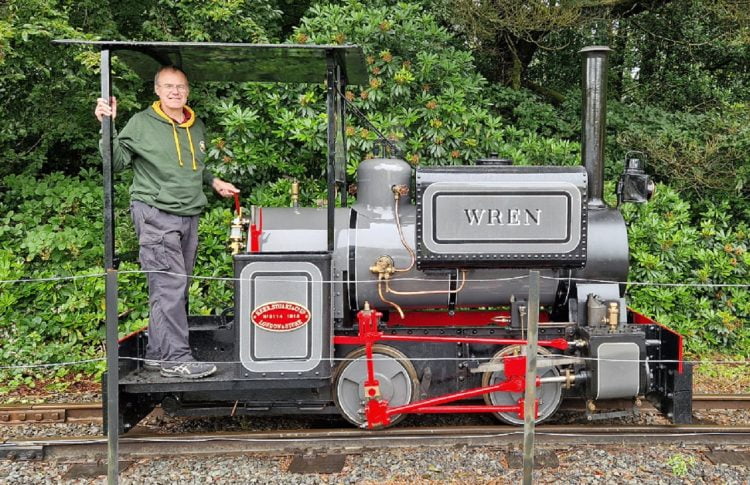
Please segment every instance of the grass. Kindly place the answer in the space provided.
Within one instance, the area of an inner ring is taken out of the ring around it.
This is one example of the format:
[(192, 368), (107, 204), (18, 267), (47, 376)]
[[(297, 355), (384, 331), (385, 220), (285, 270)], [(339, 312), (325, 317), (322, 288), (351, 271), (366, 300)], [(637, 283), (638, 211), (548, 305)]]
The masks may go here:
[(696, 364), (694, 368), (694, 380), (696, 392), (707, 393), (750, 393), (750, 362), (744, 363), (738, 363), (746, 360), (740, 357), (723, 355), (712, 355), (707, 357), (703, 357), (700, 364)]

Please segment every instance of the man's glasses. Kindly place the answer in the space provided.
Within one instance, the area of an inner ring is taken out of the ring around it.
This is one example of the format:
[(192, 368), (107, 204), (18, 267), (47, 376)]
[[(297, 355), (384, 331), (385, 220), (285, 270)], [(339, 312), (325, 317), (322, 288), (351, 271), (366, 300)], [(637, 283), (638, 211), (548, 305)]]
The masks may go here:
[(188, 89), (188, 85), (184, 84), (160, 84), (158, 85), (168, 91), (176, 90), (180, 92), (186, 92)]

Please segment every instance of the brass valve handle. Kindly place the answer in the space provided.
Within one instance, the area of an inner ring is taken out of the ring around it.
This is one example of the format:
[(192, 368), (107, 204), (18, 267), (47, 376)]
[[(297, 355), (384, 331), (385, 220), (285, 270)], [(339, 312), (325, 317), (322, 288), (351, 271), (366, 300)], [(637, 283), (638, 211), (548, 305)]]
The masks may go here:
[(409, 194), (409, 188), (408, 186), (403, 184), (398, 184), (400, 185), (394, 185), (390, 188), (394, 194), (394, 195), (397, 200), (401, 197), (403, 197)]

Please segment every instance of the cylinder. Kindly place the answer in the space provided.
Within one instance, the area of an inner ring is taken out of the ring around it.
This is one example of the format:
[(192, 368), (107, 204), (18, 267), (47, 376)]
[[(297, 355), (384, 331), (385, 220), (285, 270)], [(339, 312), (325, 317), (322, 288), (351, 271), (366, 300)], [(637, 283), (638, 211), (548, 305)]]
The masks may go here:
[(583, 48), (580, 52), (583, 57), (582, 90), (583, 94), (581, 147), (582, 153), (582, 160), (588, 174), (589, 200), (589, 206), (598, 207), (604, 207), (603, 195), (604, 157), (606, 114), (607, 60), (610, 49), (605, 46), (590, 46)]

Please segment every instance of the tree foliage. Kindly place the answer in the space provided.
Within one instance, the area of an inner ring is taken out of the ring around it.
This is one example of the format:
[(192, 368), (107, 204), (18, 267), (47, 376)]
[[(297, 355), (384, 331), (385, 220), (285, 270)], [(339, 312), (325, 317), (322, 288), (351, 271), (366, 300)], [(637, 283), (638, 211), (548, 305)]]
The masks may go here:
[(700, 213), (691, 212), (691, 203), (682, 198), (671, 188), (661, 185), (657, 189), (655, 198), (648, 204), (624, 207), (624, 215), (629, 222), (629, 237), (632, 263), (630, 281), (673, 284), (680, 282), (681, 286), (663, 287), (653, 285), (633, 286), (629, 289), (634, 307), (684, 335), (689, 350), (697, 355), (705, 355), (718, 351), (750, 357), (750, 328), (747, 324), (747, 318), (750, 313), (750, 289), (741, 287), (750, 281), (750, 210), (745, 209), (739, 219), (727, 200), (711, 201), (701, 205)]
[(77, 12), (77, 2), (51, 2), (47, 0), (12, 0), (0, 6), (0, 119), (4, 120), (0, 128), (0, 157), (5, 161), (0, 168), (0, 175), (23, 172), (34, 173), (49, 167), (76, 170), (81, 158), (93, 160), (93, 154), (87, 153), (86, 141), (91, 140), (95, 125), (90, 112), (91, 88), (97, 84), (91, 68), (96, 56), (81, 49), (68, 49), (52, 46), (51, 41), (58, 38), (91, 38), (70, 24), (70, 16)]
[(637, 147), (647, 154), (651, 169), (660, 180), (670, 183), (672, 187), (703, 198), (729, 197), (739, 199), (738, 204), (742, 205), (743, 196), (750, 195), (750, 126), (748, 122), (747, 105), (734, 103), (719, 110), (711, 110), (703, 113), (667, 112), (659, 108), (649, 107), (628, 114), (622, 122), (626, 123), (616, 138), (620, 146)]
[(515, 0), (459, 0), (450, 3), (449, 11), (453, 22), (464, 32), (468, 42), (480, 55), (482, 71), (489, 79), (503, 82), (517, 89), (521, 87), (523, 71), (531, 61), (535, 51), (544, 43), (544, 38), (551, 33), (569, 30), (582, 24), (582, 7), (577, 2), (549, 2), (541, 0), (522, 2)]
[[(361, 44), (367, 58), (368, 84), (347, 87), (348, 173), (353, 176), (360, 161), (376, 154), (378, 131), (402, 148), (404, 158), (414, 165), (464, 164), (495, 152), (520, 164), (579, 164), (580, 87), (580, 47), (591, 44), (611, 45), (606, 177), (615, 178), (627, 150), (644, 151), (649, 172), (660, 182), (655, 200), (646, 206), (625, 208), (632, 250), (631, 280), (670, 283), (746, 284), (748, 280), (750, 100), (750, 10), (734, 0), (527, 2), (508, 0), (387, 0), (349, 1), (231, 0), (220, 2), (153, 0), (110, 2), (58, 0), (6, 0), (0, 7), (0, 158), (0, 280), (77, 275), (79, 279), (0, 284), (0, 365), (100, 357), (103, 332), (103, 280), (85, 275), (101, 273), (101, 182), (97, 144), (99, 127), (91, 112), (99, 90), (98, 55), (89, 49), (51, 45), (55, 38)], [(287, 206), (292, 178), (302, 181), (301, 203), (312, 206), (324, 198), (325, 119), (323, 84), (301, 85), (195, 83), (190, 102), (210, 129), (209, 159), (214, 172), (241, 185), (244, 201), (264, 206)], [(689, 349), (695, 353), (718, 350), (748, 356), (748, 290), (738, 287), (680, 287), (632, 286), (633, 306), (687, 334)], [(137, 269), (137, 246), (128, 215), (128, 173), (116, 177), (117, 250), (122, 259), (121, 302), (122, 333), (147, 323), (145, 277), (126, 272)], [(230, 205), (213, 197), (200, 225), (201, 249), (195, 273), (208, 276), (230, 276), (232, 264), (225, 247)], [(113, 69), (121, 123), (154, 100), (152, 82), (139, 79), (115, 58)], [(195, 280), (190, 287), (191, 311), (215, 314), (232, 304), (232, 284)], [(16, 385), (30, 380), (27, 372), (5, 374)], [(354, 107), (370, 121), (354, 115)]]

